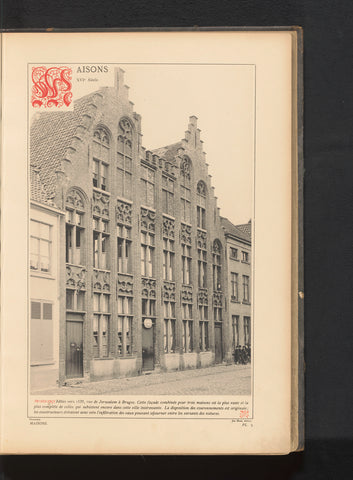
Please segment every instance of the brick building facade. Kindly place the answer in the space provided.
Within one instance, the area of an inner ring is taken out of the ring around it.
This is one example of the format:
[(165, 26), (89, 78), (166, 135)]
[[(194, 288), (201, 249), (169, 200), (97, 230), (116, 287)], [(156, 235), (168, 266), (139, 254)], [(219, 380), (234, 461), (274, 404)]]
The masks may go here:
[(118, 68), (115, 87), (105, 87), (76, 101), (73, 112), (47, 112), (37, 115), (31, 126), (31, 163), (39, 166), (41, 179), (58, 210), (65, 211), (66, 223), (62, 222), (59, 241), (61, 265), (58, 281), (60, 294), (59, 384), (78, 378), (94, 380), (133, 375), (152, 370), (165, 371), (201, 367), (232, 360), (232, 342), (229, 303), (228, 259), (225, 233), (204, 154), (196, 117), (190, 117), (185, 137), (177, 143), (149, 152), (142, 146), (141, 118), (133, 109), (123, 77), (123, 71)]

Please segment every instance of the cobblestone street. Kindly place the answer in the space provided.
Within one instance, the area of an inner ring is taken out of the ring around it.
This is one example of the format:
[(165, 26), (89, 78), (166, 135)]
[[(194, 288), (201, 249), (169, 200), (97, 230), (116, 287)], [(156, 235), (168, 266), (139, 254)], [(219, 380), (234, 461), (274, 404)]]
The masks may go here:
[(87, 383), (80, 383), (70, 386), (45, 390), (36, 393), (36, 394), (55, 395), (110, 395), (184, 395), (250, 395), (251, 391), (251, 365), (219, 365), (201, 369), (164, 373), (157, 373), (145, 374), (140, 376)]

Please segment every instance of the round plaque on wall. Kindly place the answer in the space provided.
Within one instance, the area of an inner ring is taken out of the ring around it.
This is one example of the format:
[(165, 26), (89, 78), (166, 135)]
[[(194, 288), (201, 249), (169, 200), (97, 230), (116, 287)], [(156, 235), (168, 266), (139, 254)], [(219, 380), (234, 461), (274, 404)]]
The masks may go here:
[(144, 318), (144, 327), (148, 329), (152, 327), (153, 323), (151, 319), (150, 318), (146, 318), (145, 320)]

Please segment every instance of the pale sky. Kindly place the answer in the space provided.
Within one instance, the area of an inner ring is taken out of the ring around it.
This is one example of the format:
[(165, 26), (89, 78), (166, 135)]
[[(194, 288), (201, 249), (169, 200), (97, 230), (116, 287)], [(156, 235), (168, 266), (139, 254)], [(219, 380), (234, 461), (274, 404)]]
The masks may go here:
[[(209, 169), (221, 214), (236, 224), (247, 223), (251, 217), (253, 209), (254, 120), (254, 67), (250, 65), (213, 65), (125, 64), (109, 64), (109, 72), (102, 74), (88, 74), (80, 75), (76, 73), (77, 68), (73, 66), (73, 94), (75, 99), (101, 88), (114, 85), (115, 67), (120, 66), (125, 72), (125, 84), (129, 86), (129, 98), (134, 104), (134, 111), (142, 116), (142, 144), (146, 149), (151, 150), (180, 141), (185, 135), (188, 125), (189, 116), (193, 115), (197, 117)], [(97, 81), (88, 81), (89, 77), (96, 77)], [(79, 82), (79, 77), (86, 79)]]
[(247, 223), (252, 214), (252, 180), (254, 156), (254, 70), (252, 66), (190, 65), (120, 65), (125, 71), (125, 82), (129, 87), (129, 98), (134, 104), (134, 110), (142, 116), (143, 145), (148, 149), (155, 149), (181, 140), (188, 127), (188, 119), (191, 114), (197, 116), (209, 168), (222, 216), (228, 217), (235, 224)]

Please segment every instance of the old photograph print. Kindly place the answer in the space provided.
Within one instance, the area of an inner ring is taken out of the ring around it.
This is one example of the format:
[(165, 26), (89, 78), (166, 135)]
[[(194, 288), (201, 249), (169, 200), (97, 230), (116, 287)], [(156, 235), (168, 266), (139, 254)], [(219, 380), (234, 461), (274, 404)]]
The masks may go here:
[(251, 395), (252, 385), (253, 283), (253, 211), (255, 111), (255, 69), (253, 65), (181, 64), (30, 64), (28, 68), (28, 91), (29, 271), (28, 368), (29, 390), (32, 395)]

